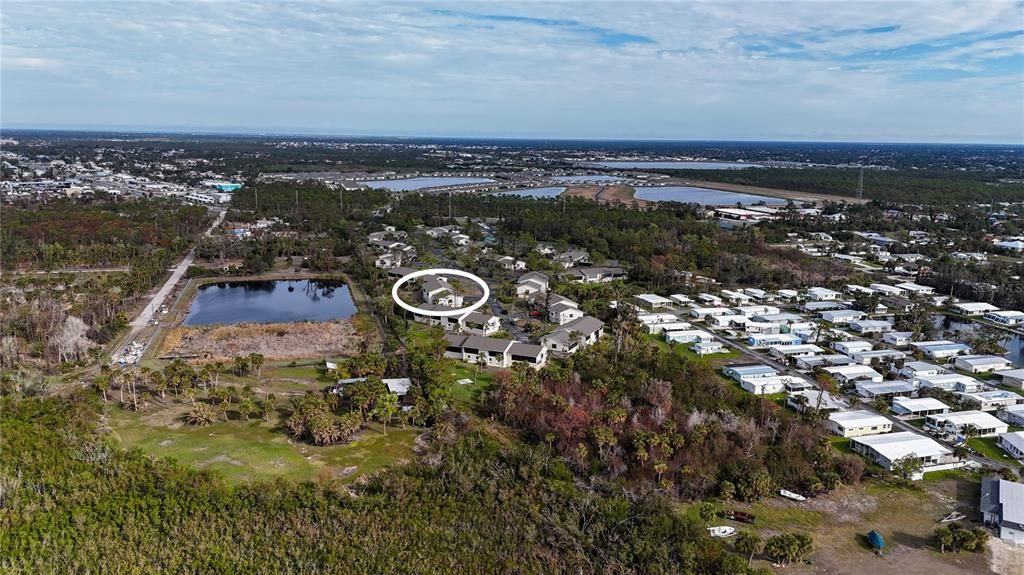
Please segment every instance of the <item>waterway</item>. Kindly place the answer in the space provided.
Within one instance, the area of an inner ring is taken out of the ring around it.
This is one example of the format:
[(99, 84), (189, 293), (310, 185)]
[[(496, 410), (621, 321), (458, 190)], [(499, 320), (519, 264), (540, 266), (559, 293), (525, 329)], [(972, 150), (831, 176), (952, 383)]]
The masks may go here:
[(563, 187), (543, 187), (539, 188), (517, 190), (513, 190), (499, 193), (499, 195), (512, 195), (521, 197), (542, 198), (551, 198), (559, 196), (567, 188)]
[(489, 183), (495, 181), (489, 178), (469, 177), (417, 177), (410, 178), (386, 180), (364, 181), (360, 183), (373, 188), (381, 188), (397, 192), (408, 191), (412, 191), (420, 189), (467, 184)]

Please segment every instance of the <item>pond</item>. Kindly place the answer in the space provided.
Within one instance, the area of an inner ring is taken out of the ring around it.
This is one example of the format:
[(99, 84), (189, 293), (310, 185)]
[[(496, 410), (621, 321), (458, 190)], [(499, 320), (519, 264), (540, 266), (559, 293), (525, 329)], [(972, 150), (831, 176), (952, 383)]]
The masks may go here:
[(591, 162), (586, 165), (617, 169), (694, 169), (709, 170), (740, 169), (758, 167), (760, 166), (753, 164), (734, 162), (671, 161), (608, 161), (604, 162)]
[(241, 323), (280, 323), (304, 321), (322, 321), (348, 318), (358, 312), (347, 286), (342, 282), (327, 280), (278, 280), (274, 281), (245, 281), (211, 284), (201, 287), (192, 302), (191, 308), (183, 324), (187, 326), (236, 324)]
[(489, 178), (469, 177), (417, 177), (411, 178), (370, 181), (359, 182), (372, 188), (382, 188), (397, 192), (406, 191), (411, 191), (421, 189), (448, 186), (467, 184), (490, 183), (495, 181)]
[(747, 205), (759, 203), (770, 205), (786, 205), (788, 200), (777, 198), (687, 186), (665, 186), (663, 187), (637, 187), (635, 197), (639, 199), (651, 201), (671, 201), (691, 203), (710, 206), (727, 206), (739, 203)]
[(499, 193), (498, 195), (510, 195), (522, 197), (541, 198), (551, 198), (559, 196), (567, 188), (563, 187), (540, 187), (542, 188), (537, 188), (517, 190), (513, 190)]
[[(934, 325), (938, 328), (939, 338), (943, 338), (946, 331), (957, 337), (948, 339), (957, 339), (965, 341), (969, 338), (972, 331), (978, 328), (979, 324), (968, 321), (964, 321), (940, 314), (934, 318)], [(1024, 337), (1005, 330), (1006, 338), (999, 342), (1008, 352), (1004, 357), (1013, 362), (1016, 367), (1024, 367)]]

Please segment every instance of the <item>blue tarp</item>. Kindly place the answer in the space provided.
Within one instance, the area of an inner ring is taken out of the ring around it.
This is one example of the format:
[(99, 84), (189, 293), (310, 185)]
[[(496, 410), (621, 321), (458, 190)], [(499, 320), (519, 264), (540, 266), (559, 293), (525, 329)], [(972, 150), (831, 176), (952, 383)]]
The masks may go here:
[(869, 543), (874, 549), (879, 550), (883, 549), (885, 545), (883, 537), (876, 531), (871, 531), (867, 537)]

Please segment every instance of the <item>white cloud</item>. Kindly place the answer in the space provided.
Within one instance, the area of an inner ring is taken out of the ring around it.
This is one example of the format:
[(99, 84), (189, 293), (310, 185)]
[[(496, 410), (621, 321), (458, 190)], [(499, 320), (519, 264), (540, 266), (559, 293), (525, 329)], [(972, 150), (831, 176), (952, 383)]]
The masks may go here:
[[(1015, 2), (776, 3), (772, 2), (479, 3), (81, 3), (71, 10), (62, 2), (7, 0), (0, 24), (4, 38), (3, 117), (10, 122), (81, 123), (84, 109), (94, 121), (119, 124), (201, 127), (225, 126), (372, 133), (475, 133), (550, 136), (715, 138), (776, 137), (780, 134), (834, 133), (847, 138), (926, 139), (958, 129), (1003, 140), (1024, 140), (1024, 119), (1019, 82), (986, 67), (991, 60), (1020, 56), (1024, 37), (1006, 35), (1021, 30), (1022, 8)], [(953, 82), (907, 80), (908, 73), (940, 69), (973, 75)], [(609, 33), (648, 37), (653, 44), (600, 45)], [(788, 56), (748, 48), (760, 42), (788, 46)], [(914, 57), (891, 58), (889, 51), (940, 45), (949, 48), (920, 50)], [(579, 21), (575, 26), (551, 25), (523, 18)], [(889, 27), (891, 32), (868, 34), (865, 30)], [(520, 19), (481, 18), (492, 14)]]

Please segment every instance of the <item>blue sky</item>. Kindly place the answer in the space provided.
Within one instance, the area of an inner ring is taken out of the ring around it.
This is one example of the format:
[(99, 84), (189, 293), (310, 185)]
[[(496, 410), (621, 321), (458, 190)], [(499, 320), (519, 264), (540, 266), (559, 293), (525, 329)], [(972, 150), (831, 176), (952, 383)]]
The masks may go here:
[(0, 18), (0, 116), (3, 127), (185, 130), (373, 135), (658, 139), (741, 139), (1024, 143), (1024, 3), (1018, 1), (818, 2), (446, 2), (365, 3), (349, 2), (65, 2), (5, 0)]

